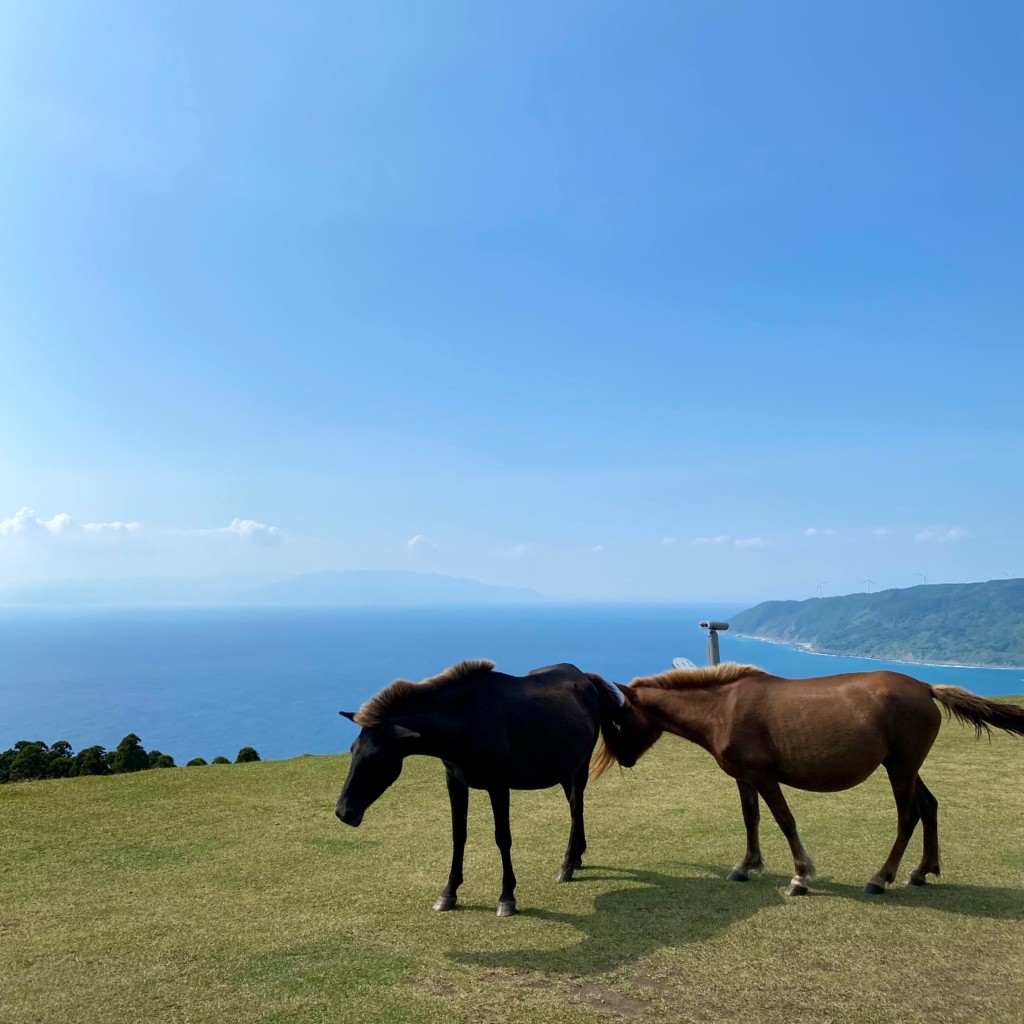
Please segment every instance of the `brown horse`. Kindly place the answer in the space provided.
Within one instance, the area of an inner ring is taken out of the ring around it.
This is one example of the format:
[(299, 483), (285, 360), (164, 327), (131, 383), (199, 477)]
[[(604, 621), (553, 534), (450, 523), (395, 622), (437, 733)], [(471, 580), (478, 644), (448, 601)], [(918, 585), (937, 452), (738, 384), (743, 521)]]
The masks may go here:
[(973, 726), (979, 736), (993, 727), (1024, 736), (1024, 708), (986, 700), (956, 686), (930, 685), (900, 673), (879, 671), (802, 679), (776, 678), (753, 666), (727, 663), (711, 667), (676, 670), (618, 685), (625, 699), (616, 731), (604, 731), (604, 742), (595, 755), (591, 775), (596, 778), (615, 762), (629, 768), (666, 730), (704, 747), (738, 786), (747, 836), (747, 853), (727, 877), (734, 881), (748, 881), (749, 873), (765, 868), (759, 844), (759, 796), (763, 798), (790, 845), (796, 871), (786, 893), (803, 896), (816, 870), (802, 843), (780, 784), (817, 792), (832, 792), (850, 788), (865, 780), (880, 764), (886, 768), (894, 794), (898, 817), (897, 836), (886, 862), (864, 887), (865, 892), (880, 895), (893, 880), (919, 818), (924, 831), (923, 858), (907, 879), (910, 885), (924, 885), (928, 874), (940, 875), (936, 800), (918, 774), (942, 723), (935, 700), (962, 723)]

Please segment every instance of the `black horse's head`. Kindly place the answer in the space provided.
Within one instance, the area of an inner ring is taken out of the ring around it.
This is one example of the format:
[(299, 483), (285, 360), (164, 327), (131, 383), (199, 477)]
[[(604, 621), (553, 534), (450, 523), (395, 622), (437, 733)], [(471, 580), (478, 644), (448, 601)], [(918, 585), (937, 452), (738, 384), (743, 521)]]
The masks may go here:
[[(356, 827), (360, 826), (365, 812), (400, 775), (404, 756), (412, 752), (409, 745), (419, 737), (417, 733), (398, 725), (385, 722), (363, 728), (351, 748), (352, 757), (348, 775), (336, 805), (336, 815), (343, 823)], [(340, 712), (344, 716), (355, 722), (355, 713)]]

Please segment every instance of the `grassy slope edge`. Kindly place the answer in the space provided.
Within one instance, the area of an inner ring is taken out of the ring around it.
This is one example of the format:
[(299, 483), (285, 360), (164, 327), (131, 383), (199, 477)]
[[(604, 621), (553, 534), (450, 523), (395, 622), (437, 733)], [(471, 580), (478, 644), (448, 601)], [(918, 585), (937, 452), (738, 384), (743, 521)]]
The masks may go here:
[[(1024, 796), (1020, 784), (1024, 745), (1005, 735), (982, 743), (956, 725), (945, 725), (922, 774), (939, 800), (944, 872), (941, 884), (921, 890), (898, 887), (881, 899), (862, 896), (859, 888), (883, 859), (893, 838), (895, 817), (884, 773), (848, 793), (820, 795), (790, 791), (791, 804), (823, 877), (807, 899), (784, 898), (791, 864), (783, 839), (770, 819), (762, 823), (769, 874), (741, 886), (723, 880), (742, 852), (743, 833), (735, 787), (702, 751), (668, 737), (631, 773), (614, 772), (588, 790), (588, 867), (568, 886), (553, 882), (567, 833), (567, 811), (560, 791), (513, 794), (513, 834), (521, 915), (501, 922), (494, 916), (499, 870), (486, 797), (473, 794), (462, 909), (442, 916), (429, 908), (446, 875), (450, 847), (442, 771), (436, 762), (415, 758), (357, 831), (341, 827), (332, 814), (348, 758), (325, 757), (0, 786), (0, 1021), (128, 1022), (547, 1021), (605, 1020), (811, 1022), (1017, 1021), (1024, 996)], [(921, 850), (918, 833), (903, 866), (908, 870)]]

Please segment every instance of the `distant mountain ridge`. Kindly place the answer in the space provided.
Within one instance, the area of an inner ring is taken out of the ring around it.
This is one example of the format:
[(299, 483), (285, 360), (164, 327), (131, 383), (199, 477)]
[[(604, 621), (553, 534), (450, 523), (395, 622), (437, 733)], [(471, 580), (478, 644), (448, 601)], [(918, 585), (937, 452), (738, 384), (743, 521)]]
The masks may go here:
[(800, 645), (819, 653), (959, 665), (1024, 666), (1024, 578), (965, 584), (934, 584), (878, 592), (798, 601), (766, 601), (731, 617), (730, 629), (741, 635)]
[(400, 571), (352, 571), (312, 573), (274, 581), (230, 579), (196, 580), (119, 580), (59, 581), (0, 590), (0, 605), (46, 607), (253, 605), (310, 606), (355, 605), (514, 603), (544, 600), (542, 595), (528, 588), (506, 587), (435, 573)]
[(543, 600), (542, 595), (532, 589), (493, 585), (466, 578), (448, 576), (436, 573), (396, 571), (350, 570), (301, 575), (257, 588), (239, 596), (239, 600), (248, 604), (315, 605), (388, 604), (433, 604), (526, 602)]

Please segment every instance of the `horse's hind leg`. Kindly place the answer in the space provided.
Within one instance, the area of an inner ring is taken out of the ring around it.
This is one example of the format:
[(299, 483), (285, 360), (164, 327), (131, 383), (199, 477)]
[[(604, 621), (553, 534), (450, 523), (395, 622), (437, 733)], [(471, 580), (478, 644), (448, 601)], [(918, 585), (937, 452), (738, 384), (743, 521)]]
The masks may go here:
[(766, 866), (761, 852), (759, 840), (759, 824), (760, 818), (758, 793), (756, 787), (747, 782), (737, 780), (747, 839), (747, 847), (744, 859), (732, 869), (728, 877), (730, 881), (748, 881), (751, 871), (762, 871)]
[(926, 884), (926, 876), (930, 873), (940, 875), (940, 860), (937, 827), (937, 812), (938, 802), (918, 774), (915, 785), (915, 797), (923, 832), (923, 854), (921, 863), (911, 873), (907, 880), (908, 884), (918, 886)]
[(516, 901), (514, 895), (517, 880), (513, 871), (510, 853), (512, 842), (509, 818), (510, 792), (507, 788), (489, 790), (494, 820), (494, 837), (502, 859), (502, 888), (497, 908), (497, 917), (511, 916), (517, 913)]
[(904, 853), (920, 817), (919, 806), (915, 795), (917, 774), (916, 767), (909, 771), (899, 764), (887, 759), (883, 763), (889, 776), (896, 804), (898, 820), (896, 838), (888, 857), (882, 867), (864, 886), (864, 893), (875, 895), (884, 893), (885, 887), (894, 880)]
[(582, 867), (582, 856), (586, 849), (586, 843), (584, 821), (584, 793), (589, 774), (589, 760), (568, 780), (564, 780), (561, 784), (570, 807), (571, 817), (571, 828), (565, 856), (556, 880), (560, 882), (567, 882), (571, 880), (575, 871)]
[(763, 778), (756, 785), (757, 791), (764, 800), (788, 842), (793, 856), (795, 873), (787, 889), (787, 895), (806, 895), (808, 882), (815, 877), (816, 869), (813, 861), (803, 846), (798, 833), (795, 821), (777, 781), (773, 778)]
[(467, 823), (469, 791), (467, 786), (453, 775), (451, 771), (447, 771), (446, 780), (450, 800), (453, 843), (452, 861), (448, 880), (446, 885), (434, 904), (433, 909), (442, 912), (454, 909), (457, 903), (457, 891), (463, 880), (463, 863), (467, 834)]

